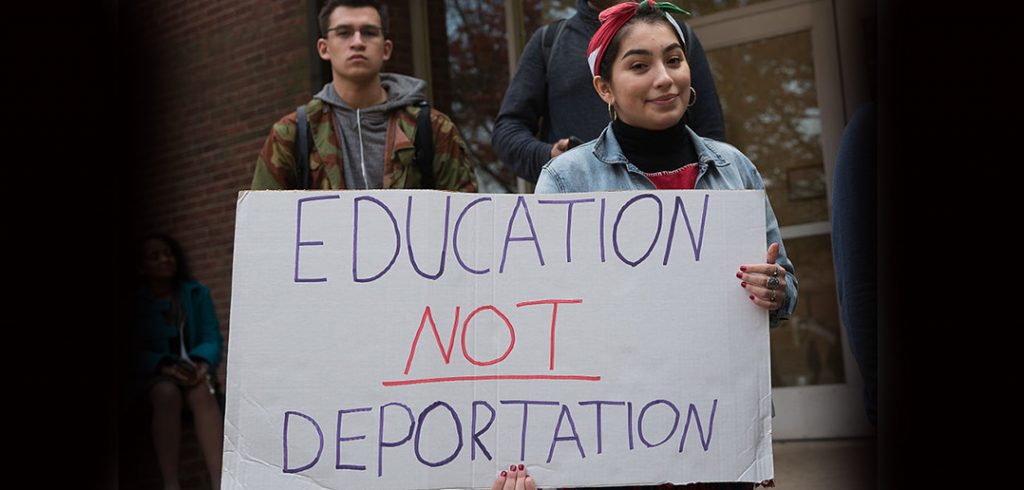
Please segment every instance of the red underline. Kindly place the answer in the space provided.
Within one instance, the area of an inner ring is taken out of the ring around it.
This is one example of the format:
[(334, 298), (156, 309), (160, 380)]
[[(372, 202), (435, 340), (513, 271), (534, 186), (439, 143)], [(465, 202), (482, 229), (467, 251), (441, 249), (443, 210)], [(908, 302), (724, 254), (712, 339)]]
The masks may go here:
[(418, 384), (463, 381), (496, 380), (553, 380), (576, 381), (600, 381), (601, 377), (597, 376), (569, 375), (477, 375), (475, 376), (460, 376), (433, 378), (429, 378), (395, 381), (383, 381), (382, 383), (385, 387)]

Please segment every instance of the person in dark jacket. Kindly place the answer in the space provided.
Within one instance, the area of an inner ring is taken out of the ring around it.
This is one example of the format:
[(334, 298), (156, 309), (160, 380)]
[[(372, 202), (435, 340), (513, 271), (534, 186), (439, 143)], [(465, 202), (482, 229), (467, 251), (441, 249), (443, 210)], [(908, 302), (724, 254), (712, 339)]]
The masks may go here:
[(850, 349), (860, 368), (864, 383), (863, 399), (867, 418), (871, 424), (877, 425), (877, 305), (876, 198), (877, 194), (876, 185), (877, 118), (875, 104), (866, 104), (855, 112), (844, 131), (840, 144), (833, 177), (832, 208), (832, 244), (837, 292), (842, 323), (846, 328)]
[[(542, 28), (535, 32), (525, 47), (517, 69), (506, 92), (493, 129), (492, 145), (502, 162), (513, 170), (516, 175), (531, 182), (536, 182), (544, 163), (570, 148), (570, 136), (584, 142), (597, 138), (610, 121), (607, 106), (591, 87), (593, 78), (587, 64), (587, 46), (600, 25), (598, 17), (600, 11), (621, 1), (577, 0), (577, 14), (568, 19)], [(687, 54), (693, 86), (697, 94), (694, 104), (687, 112), (686, 124), (700, 136), (725, 142), (725, 134), (722, 110), (706, 56), (697, 36), (687, 24), (680, 23), (688, 50)], [(545, 59), (545, 37), (550, 42), (549, 57)]]

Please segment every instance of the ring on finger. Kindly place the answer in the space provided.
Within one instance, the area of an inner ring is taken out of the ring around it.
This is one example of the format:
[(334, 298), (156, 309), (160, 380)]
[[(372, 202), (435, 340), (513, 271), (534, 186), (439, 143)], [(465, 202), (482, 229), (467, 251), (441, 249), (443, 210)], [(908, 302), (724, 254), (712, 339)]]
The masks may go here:
[(774, 276), (768, 278), (766, 283), (766, 287), (771, 290), (774, 290), (778, 288), (780, 284), (779, 278)]

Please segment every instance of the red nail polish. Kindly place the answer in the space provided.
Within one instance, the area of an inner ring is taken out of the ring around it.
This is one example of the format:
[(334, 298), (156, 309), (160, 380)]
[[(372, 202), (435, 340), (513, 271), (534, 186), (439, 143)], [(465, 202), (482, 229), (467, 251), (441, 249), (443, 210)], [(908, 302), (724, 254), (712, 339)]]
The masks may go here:
[(750, 297), (751, 300), (754, 300), (755, 298), (752, 294)]
[(738, 272), (736, 273), (736, 277), (742, 279), (742, 273)]
[(745, 288), (747, 284), (748, 283), (742, 282), (741, 283), (741, 287)]
[(521, 471), (525, 469), (524, 465), (523, 464), (519, 464), (518, 469)]
[(503, 470), (500, 475), (502, 476), (500, 477), (506, 477), (508, 472)]
[(740, 270), (744, 272), (746, 271), (746, 267), (741, 265)]
[(516, 466), (514, 465), (510, 465), (509, 471), (514, 471), (516, 470)]

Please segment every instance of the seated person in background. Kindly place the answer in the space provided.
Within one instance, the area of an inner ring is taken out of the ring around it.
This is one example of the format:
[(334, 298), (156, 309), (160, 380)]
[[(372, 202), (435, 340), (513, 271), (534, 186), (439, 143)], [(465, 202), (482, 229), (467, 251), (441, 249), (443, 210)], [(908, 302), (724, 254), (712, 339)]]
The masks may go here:
[(161, 234), (152, 234), (143, 239), (139, 267), (143, 285), (137, 293), (137, 335), (141, 345), (138, 385), (142, 385), (152, 406), (152, 436), (165, 490), (178, 489), (179, 455), (182, 431), (182, 410), (185, 405), (192, 411), (197, 435), (214, 490), (220, 488), (223, 432), (223, 419), (215, 394), (212, 378), (221, 359), (222, 338), (209, 289), (191, 278), (183, 251), (174, 238)]

